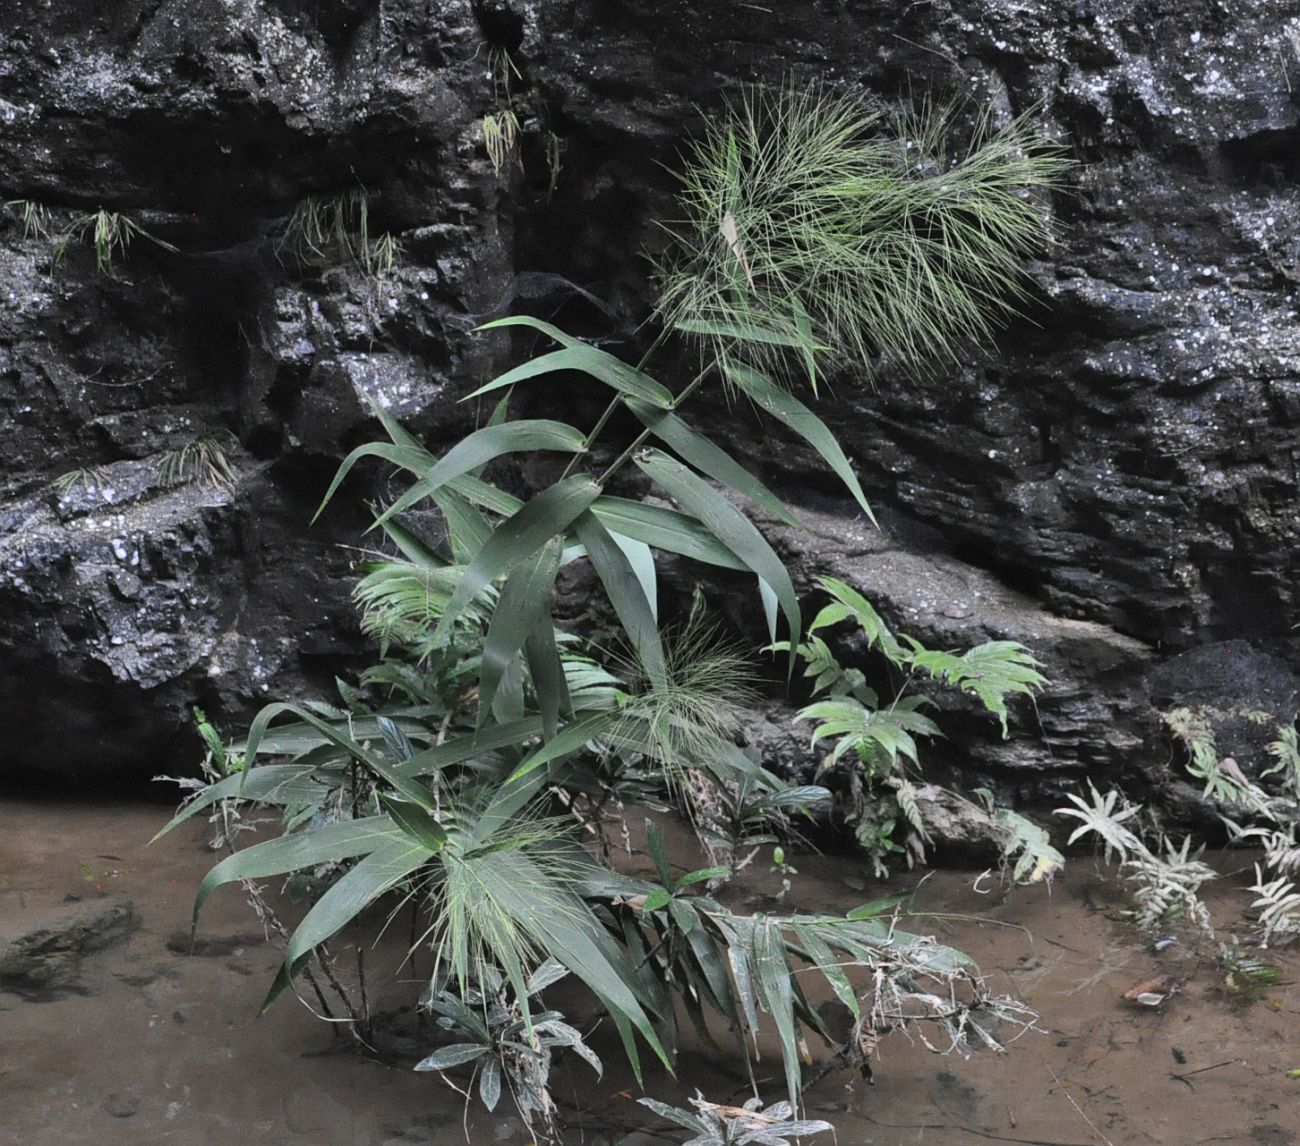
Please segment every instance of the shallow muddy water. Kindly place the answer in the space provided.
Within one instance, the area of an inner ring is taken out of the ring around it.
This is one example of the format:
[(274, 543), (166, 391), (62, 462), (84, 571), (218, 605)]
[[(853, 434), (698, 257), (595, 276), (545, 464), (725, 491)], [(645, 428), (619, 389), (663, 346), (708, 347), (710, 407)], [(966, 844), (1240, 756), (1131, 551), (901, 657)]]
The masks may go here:
[[(437, 1079), (359, 1056), (293, 999), (284, 999), (262, 1020), (254, 1015), (280, 959), (236, 888), (212, 897), (193, 955), (185, 940), (194, 890), (212, 861), (204, 824), (189, 824), (155, 845), (144, 845), (166, 816), (157, 806), (92, 807), (11, 801), (0, 805), (0, 940), (71, 896), (83, 903), (119, 896), (131, 900), (139, 923), (127, 939), (84, 958), (78, 991), (40, 1002), (0, 990), (0, 1146), (286, 1143), (319, 1146), (391, 1146), (528, 1141), (515, 1117), (483, 1117)], [(968, 872), (937, 872), (924, 883), (916, 903), (922, 911), (990, 917), (991, 923), (944, 917), (910, 922), (973, 954), (997, 989), (1019, 995), (1041, 1012), (1041, 1033), (1028, 1032), (1002, 1056), (938, 1057), (896, 1035), (884, 1040), (872, 1087), (849, 1071), (833, 1071), (807, 1094), (809, 1114), (835, 1123), (840, 1144), (962, 1146), (991, 1142), (1054, 1144), (1233, 1143), (1279, 1146), (1300, 1141), (1300, 1081), (1285, 1074), (1300, 1065), (1300, 995), (1295, 954), (1269, 952), (1286, 979), (1249, 1007), (1227, 999), (1208, 944), (1199, 952), (1181, 943), (1158, 955), (1130, 929), (1110, 918), (1122, 897), (1090, 860), (1076, 860), (1054, 886), (979, 895)], [(606, 1081), (564, 1072), (556, 1085), (572, 1144), (641, 1146), (658, 1140), (610, 1046)], [(801, 857), (787, 907), (841, 912), (881, 893), (856, 863), (843, 858)], [(716, 1052), (686, 1052), (679, 1073), (686, 1086), (648, 1073), (648, 1091), (676, 1102), (697, 1085), (714, 1101), (740, 1101), (738, 1065)], [(1212, 887), (1208, 903), (1223, 936), (1241, 915), (1249, 856), (1237, 852), (1216, 858), (1220, 870), (1238, 872)], [(1162, 971), (1186, 980), (1182, 990), (1156, 1009), (1123, 1002), (1124, 991)], [(733, 903), (770, 909), (775, 877), (760, 872), (728, 895)], [(779, 1098), (778, 1063), (761, 1063), (767, 1101)], [(374, 1006), (396, 1005), (402, 989), (383, 994), (377, 975), (371, 986)]]

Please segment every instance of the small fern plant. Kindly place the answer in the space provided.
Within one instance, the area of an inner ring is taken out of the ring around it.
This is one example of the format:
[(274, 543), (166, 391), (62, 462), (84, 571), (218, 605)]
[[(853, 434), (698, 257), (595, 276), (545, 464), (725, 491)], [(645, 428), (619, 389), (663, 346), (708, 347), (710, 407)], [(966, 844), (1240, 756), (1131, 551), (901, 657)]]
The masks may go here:
[[(910, 635), (895, 636), (868, 600), (842, 581), (824, 576), (818, 584), (831, 598), (808, 626), (807, 639), (794, 646), (816, 695), (827, 694), (801, 710), (794, 720), (813, 723), (812, 743), (833, 742), (818, 774), (846, 766), (852, 802), (851, 816), (859, 843), (868, 851), (878, 875), (887, 875), (887, 857), (906, 850), (893, 836), (901, 821), (911, 830), (907, 842), (910, 855), (922, 860), (928, 836), (917, 793), (906, 772), (920, 770), (918, 740), (943, 735), (937, 723), (923, 710), (939, 708), (929, 693), (911, 691), (920, 677), (955, 689), (971, 697), (998, 719), (1004, 738), (1007, 734), (1008, 700), (1018, 694), (1031, 698), (1047, 683), (1030, 651), (1015, 641), (989, 641), (960, 654), (929, 649)], [(884, 702), (859, 669), (843, 667), (818, 631), (852, 620), (864, 635), (868, 649), (877, 651), (903, 680), (891, 698)], [(789, 653), (791, 642), (779, 641), (770, 648)]]

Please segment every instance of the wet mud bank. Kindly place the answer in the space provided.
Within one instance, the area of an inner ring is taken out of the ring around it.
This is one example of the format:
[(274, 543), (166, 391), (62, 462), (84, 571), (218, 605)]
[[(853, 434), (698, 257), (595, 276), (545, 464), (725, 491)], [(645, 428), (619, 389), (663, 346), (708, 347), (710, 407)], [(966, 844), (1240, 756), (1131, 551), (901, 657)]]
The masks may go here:
[[(145, 843), (162, 821), (157, 806), (94, 807), (11, 801), (0, 804), (0, 1120), (1, 1146), (267, 1143), (385, 1146), (529, 1141), (516, 1117), (485, 1117), (439, 1081), (408, 1070), (418, 1036), (385, 1063), (363, 1056), (291, 999), (254, 1018), (281, 957), (235, 889), (213, 897), (192, 950), (187, 935), (194, 891), (213, 859), (202, 824), (189, 825), (149, 848)], [(896, 1035), (883, 1041), (871, 1087), (849, 1070), (831, 1070), (806, 1095), (809, 1115), (833, 1122), (841, 1143), (970, 1145), (991, 1141), (1047, 1144), (1232, 1143), (1280, 1146), (1300, 1140), (1300, 1081), (1286, 1077), (1300, 1062), (1293, 1035), (1300, 1026), (1299, 958), (1288, 950), (1264, 953), (1282, 968), (1282, 980), (1250, 1006), (1233, 1002), (1214, 963), (1216, 944), (1186, 935), (1161, 953), (1113, 916), (1124, 906), (1120, 886), (1089, 859), (1075, 859), (1051, 888), (1017, 888), (1004, 898), (968, 872), (936, 871), (920, 887), (916, 910), (935, 914), (909, 923), (971, 953), (997, 990), (1021, 996), (1042, 1018), (1002, 1056), (940, 1057)], [(608, 1071), (598, 1086), (587, 1073), (561, 1071), (557, 1093), (571, 1143), (640, 1146), (679, 1140), (632, 1101), (638, 1092), (617, 1064), (616, 1046), (596, 1034)], [(843, 858), (804, 857), (785, 907), (844, 912), (879, 893), (859, 864)], [(697, 1045), (684, 1051), (678, 1082), (649, 1073), (647, 1092), (677, 1102), (698, 1088), (716, 1102), (743, 1098), (741, 1064)], [(1214, 857), (1225, 877), (1208, 887), (1207, 903), (1223, 939), (1242, 918), (1249, 852)], [(81, 942), (46, 949), (46, 965), (24, 973), (13, 956), (22, 941), (57, 919), (79, 921)], [(773, 911), (778, 879), (760, 871), (727, 892), (733, 907)], [(393, 1008), (411, 995), (410, 972), (391, 967), (387, 986), (378, 971), (371, 985), (375, 1009)], [(1158, 1007), (1128, 1003), (1124, 992), (1161, 975), (1179, 988)], [(769, 1102), (779, 1096), (779, 1062), (766, 1057), (757, 1070)], [(405, 936), (390, 933), (372, 965), (399, 952)]]

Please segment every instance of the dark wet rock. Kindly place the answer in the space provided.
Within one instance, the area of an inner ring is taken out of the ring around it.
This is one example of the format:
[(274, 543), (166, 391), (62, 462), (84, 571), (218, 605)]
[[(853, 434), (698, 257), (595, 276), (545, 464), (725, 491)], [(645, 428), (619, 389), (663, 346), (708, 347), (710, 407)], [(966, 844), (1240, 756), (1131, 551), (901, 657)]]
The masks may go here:
[(105, 1097), (102, 1105), (106, 1113), (115, 1118), (130, 1118), (138, 1113), (141, 1102), (140, 1094), (133, 1092), (114, 1092)]
[[(0, 23), (0, 197), (45, 203), (58, 230), (101, 207), (127, 213), (176, 253), (139, 236), (112, 274), (97, 273), (89, 245), (75, 242), (55, 269), (48, 241), (24, 233), (18, 208), (0, 229), (0, 409), (8, 427), (0, 481), (0, 713), (10, 735), (0, 774), (112, 782), (177, 769), (198, 753), (190, 706), (232, 725), (266, 696), (318, 694), (363, 647), (347, 600), (362, 497), (387, 491), (375, 470), (361, 473), (314, 530), (306, 525), (338, 459), (369, 434), (373, 399), (441, 446), (462, 434), (478, 414), (455, 400), (505, 363), (511, 341), (470, 335), (474, 322), (504, 307), (545, 314), (595, 338), (633, 343), (650, 295), (639, 247), (661, 242), (650, 220), (673, 216), (671, 168), (690, 126), (747, 81), (818, 78), (892, 99), (903, 89), (972, 93), (1002, 119), (1041, 100), (1044, 127), (1079, 160), (1069, 193), (1054, 201), (1062, 242), (1035, 268), (1031, 313), (992, 348), (906, 380), (884, 362), (875, 381), (841, 375), (822, 411), (855, 459), (874, 505), (893, 514), (886, 548), (852, 549), (860, 530), (850, 506), (829, 502), (798, 562), (805, 587), (818, 571), (843, 575), (924, 640), (959, 647), (999, 634), (1035, 647), (1054, 683), (1040, 705), (1044, 738), (1026, 708), (1005, 744), (975, 712), (962, 713), (952, 743), (972, 746), (975, 774), (1011, 796), (1057, 777), (1132, 775), (1166, 748), (1142, 681), (1158, 661), (1210, 643), (1247, 641), (1292, 672), (1298, 662), (1300, 343), (1296, 140), (1300, 34), (1292, 0), (1223, 6), (970, 0), (903, 5), (860, 0), (755, 6), (738, 0), (385, 0), (198, 0), (86, 5), (75, 0), (13, 0)], [(295, 205), (368, 188), (371, 232), (399, 235), (406, 251), (397, 273), (377, 283), (349, 260), (299, 260), (282, 242)], [(701, 416), (778, 489), (802, 500), (833, 488), (805, 446), (720, 401)], [(494, 105), (491, 49), (510, 51), (525, 168), (494, 175), (482, 149), (479, 119)], [(229, 435), (234, 483), (229, 491), (157, 483), (160, 459), (203, 435)], [(601, 397), (567, 383), (520, 397), (531, 411), (593, 418)], [(761, 733), (783, 768), (798, 763), (779, 710)], [(58, 494), (55, 481), (80, 470), (89, 476)], [(563, 169), (548, 169), (549, 132)]]
[(0, 988), (33, 999), (42, 1000), (80, 989), (80, 973), (84, 957), (122, 941), (137, 923), (132, 901), (118, 898), (105, 898), (70, 904), (39, 912), (11, 912), (0, 920)]
[(166, 942), (167, 949), (179, 955), (199, 957), (223, 957), (235, 954), (242, 954), (246, 949), (259, 947), (267, 941), (263, 935), (255, 933), (227, 936), (212, 936), (200, 932), (193, 935), (186, 929), (171, 933)]

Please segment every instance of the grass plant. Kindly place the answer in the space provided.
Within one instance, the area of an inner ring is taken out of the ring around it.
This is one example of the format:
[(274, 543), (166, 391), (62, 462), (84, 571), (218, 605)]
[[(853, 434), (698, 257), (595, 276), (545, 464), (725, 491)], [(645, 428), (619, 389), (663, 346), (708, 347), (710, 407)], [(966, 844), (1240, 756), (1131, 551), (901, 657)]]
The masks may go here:
[[(673, 245), (659, 267), (661, 316), (668, 325), (688, 330), (704, 343), (704, 358), (737, 358), (769, 374), (782, 373), (792, 347), (804, 360), (824, 351), (864, 368), (882, 354), (913, 368), (940, 359), (955, 361), (967, 344), (990, 340), (999, 321), (1014, 313), (1027, 294), (1023, 259), (1049, 246), (1053, 229), (1039, 197), (1057, 185), (1069, 163), (1038, 136), (1031, 112), (999, 130), (984, 113), (962, 146), (954, 138), (958, 108), (924, 107), (914, 115), (892, 119), (882, 107), (823, 90), (786, 88), (774, 94), (756, 90), (731, 107), (691, 148), (682, 178), (685, 219), (671, 227)], [(736, 341), (737, 331), (767, 330), (769, 340)]]

